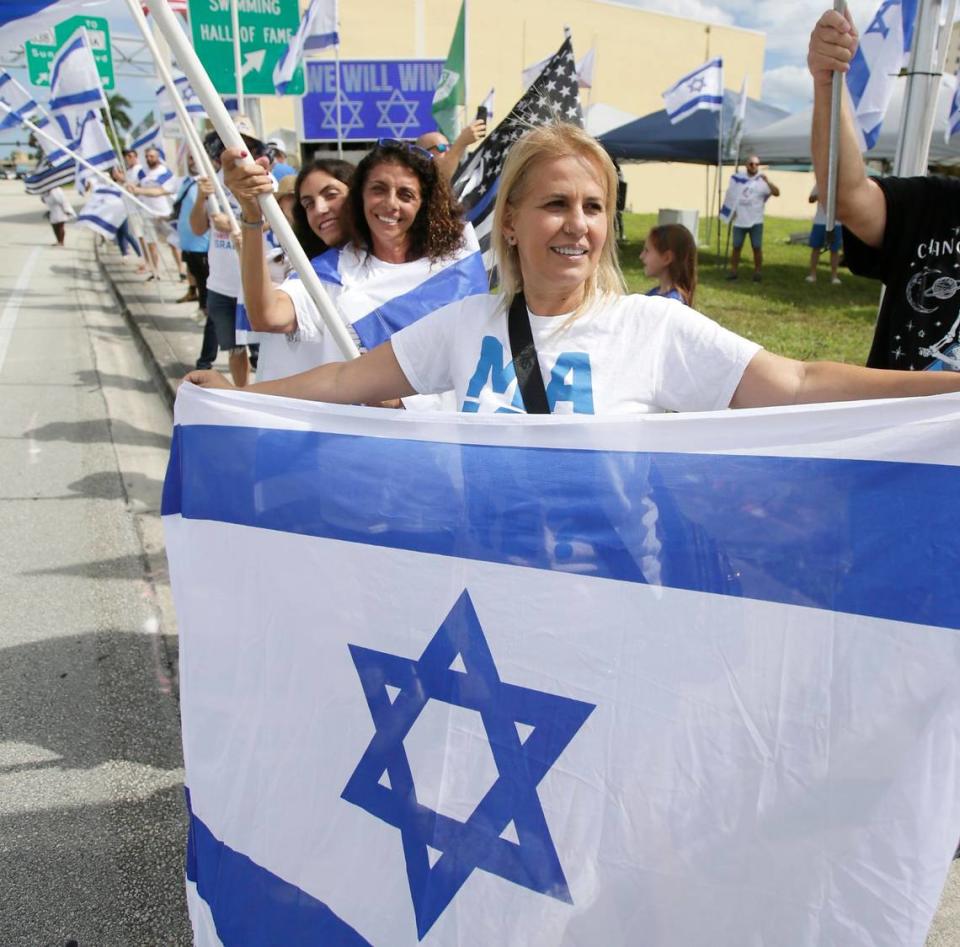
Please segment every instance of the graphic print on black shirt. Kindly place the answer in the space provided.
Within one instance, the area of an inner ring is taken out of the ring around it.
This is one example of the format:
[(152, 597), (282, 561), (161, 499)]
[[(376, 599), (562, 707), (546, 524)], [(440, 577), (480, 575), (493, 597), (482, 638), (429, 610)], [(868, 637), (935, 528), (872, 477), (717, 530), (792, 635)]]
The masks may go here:
[(886, 288), (867, 365), (871, 367), (912, 370), (960, 370), (960, 179), (934, 178), (878, 179), (887, 203), (887, 221), (881, 248), (872, 250), (844, 229), (845, 254), (849, 267), (853, 273), (883, 280)]

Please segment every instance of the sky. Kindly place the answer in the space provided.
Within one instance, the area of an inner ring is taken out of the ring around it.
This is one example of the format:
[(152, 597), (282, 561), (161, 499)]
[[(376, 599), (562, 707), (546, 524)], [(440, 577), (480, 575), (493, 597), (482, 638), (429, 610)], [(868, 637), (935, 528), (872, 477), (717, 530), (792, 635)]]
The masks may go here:
[[(787, 17), (783, 0), (618, 0), (624, 3), (642, 8), (696, 19), (713, 24), (738, 26), (766, 33), (766, 53), (762, 89), (762, 100), (792, 111), (800, 110), (811, 101), (812, 93), (805, 62), (808, 34), (821, 13), (831, 5), (824, 0), (791, 0)], [(124, 78), (121, 82), (123, 94), (132, 102), (131, 116), (136, 121), (152, 108), (152, 83)], [(109, 18), (113, 32), (134, 36), (136, 29), (122, 0), (107, 0), (98, 14)], [(847, 0), (856, 22), (862, 24), (869, 21), (880, 0)], [(6, 154), (17, 133), (0, 132), (0, 155)], [(26, 82), (26, 71), (10, 70), (19, 81)], [(752, 82), (749, 91), (755, 97), (758, 86)]]

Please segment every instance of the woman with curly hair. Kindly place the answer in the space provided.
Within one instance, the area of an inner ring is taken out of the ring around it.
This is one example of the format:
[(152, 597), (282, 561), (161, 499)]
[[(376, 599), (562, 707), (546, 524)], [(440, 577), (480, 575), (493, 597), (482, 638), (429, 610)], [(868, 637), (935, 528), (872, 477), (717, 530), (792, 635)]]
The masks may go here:
[[(317, 215), (316, 208), (325, 195), (316, 195), (311, 206), (318, 225), (310, 224), (321, 240), (333, 247), (311, 261), (313, 266), (362, 351), (390, 338), (393, 332), (446, 303), (487, 290), (487, 281), (477, 241), (444, 177), (439, 174), (429, 153), (401, 141), (383, 140), (358, 164), (350, 186), (335, 209)], [(244, 289), (248, 316), (253, 330), (291, 334), (293, 338), (317, 343), (317, 363), (342, 360), (342, 355), (326, 332), (324, 322), (300, 280), (294, 274), (275, 290), (248, 284), (247, 268), (262, 267), (252, 250), (244, 253)], [(240, 152), (225, 151), (226, 181), (240, 202), (244, 228), (262, 227), (257, 195), (272, 190), (272, 183), (261, 165), (239, 165)], [(339, 221), (342, 246), (333, 241), (334, 217)], [(430, 288), (431, 277), (444, 276)], [(300, 199), (300, 210), (311, 216)]]

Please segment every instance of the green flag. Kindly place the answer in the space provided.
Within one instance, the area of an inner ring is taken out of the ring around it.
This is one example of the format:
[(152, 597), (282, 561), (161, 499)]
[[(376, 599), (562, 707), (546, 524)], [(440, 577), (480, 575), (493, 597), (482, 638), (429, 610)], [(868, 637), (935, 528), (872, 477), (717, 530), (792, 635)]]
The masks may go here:
[(465, 77), (465, 16), (466, 0), (463, 0), (448, 55), (433, 99), (432, 108), (433, 115), (438, 127), (452, 142), (458, 134), (457, 107), (465, 105), (466, 82)]

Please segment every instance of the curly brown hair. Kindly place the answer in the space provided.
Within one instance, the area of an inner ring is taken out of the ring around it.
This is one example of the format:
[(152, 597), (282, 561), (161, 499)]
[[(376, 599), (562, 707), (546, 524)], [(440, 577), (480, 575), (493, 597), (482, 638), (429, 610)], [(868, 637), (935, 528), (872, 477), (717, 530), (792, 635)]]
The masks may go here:
[(300, 203), (300, 195), (301, 187), (306, 177), (315, 171), (321, 171), (350, 187), (355, 171), (354, 166), (346, 161), (335, 159), (316, 159), (303, 165), (297, 176), (295, 184), (293, 211), (293, 229), (296, 236), (308, 258), (312, 258), (328, 250), (327, 244), (309, 227), (306, 210)]
[(415, 174), (420, 184), (421, 206), (409, 231), (410, 243), (408, 259), (414, 260), (426, 257), (432, 262), (450, 257), (463, 246), (463, 209), (455, 198), (445, 177), (439, 173), (429, 154), (404, 143), (380, 142), (361, 160), (356, 169), (348, 198), (350, 211), (344, 222), (350, 241), (358, 248), (372, 252), (372, 236), (364, 213), (363, 192), (368, 177), (375, 168), (384, 164), (394, 164), (408, 169)]

